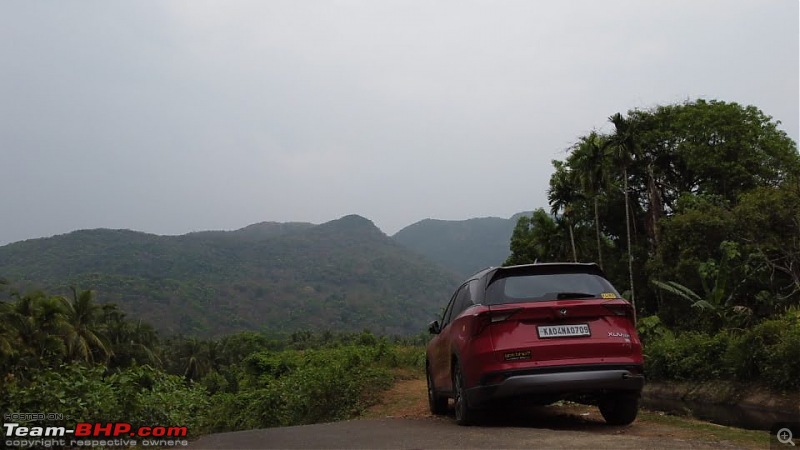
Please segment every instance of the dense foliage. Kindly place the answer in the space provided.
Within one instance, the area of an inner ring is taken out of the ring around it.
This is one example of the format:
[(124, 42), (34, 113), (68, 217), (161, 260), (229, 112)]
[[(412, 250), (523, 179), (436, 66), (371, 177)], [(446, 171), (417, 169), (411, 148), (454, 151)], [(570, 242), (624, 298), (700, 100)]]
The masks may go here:
[(446, 300), (460, 281), (458, 277), (397, 244), (366, 219), (358, 216), (347, 216), (321, 225), (299, 224), (260, 224), (232, 232), (205, 232), (179, 236), (158, 236), (124, 230), (84, 230), (50, 238), (25, 241), (0, 247), (0, 274), (23, 286), (38, 286), (52, 292), (68, 294), (70, 285), (92, 287), (105, 301), (117, 303), (125, 312), (150, 323), (167, 334), (181, 333), (202, 336), (218, 336), (242, 330), (290, 332), (305, 329), (330, 329), (358, 331), (367, 327), (381, 334), (414, 334), (434, 315), (442, 298)]
[(39, 292), (11, 294), (12, 301), (0, 303), (0, 409), (7, 412), (43, 411), (63, 414), (71, 422), (96, 422), (123, 421), (138, 426), (187, 426), (192, 434), (327, 421), (350, 417), (376, 400), (378, 392), (391, 384), (396, 368), (421, 369), (424, 357), (415, 339), (391, 342), (365, 331), (360, 333), (306, 332), (269, 336), (253, 332), (242, 332), (216, 340), (176, 337), (162, 340), (151, 327), (130, 320), (112, 304), (96, 304), (93, 291), (75, 291), (71, 299)]
[(601, 265), (615, 285), (633, 302), (645, 328), (650, 320), (657, 320), (664, 334), (649, 338), (646, 354), (650, 375), (660, 379), (691, 379), (715, 377), (762, 381), (779, 388), (797, 388), (797, 364), (786, 358), (797, 348), (798, 321), (787, 311), (800, 305), (800, 155), (795, 142), (779, 129), (776, 122), (755, 107), (722, 102), (700, 100), (611, 116), (612, 133), (592, 132), (578, 139), (564, 161), (556, 161), (548, 192), (551, 211), (537, 210), (531, 216), (520, 218), (512, 235), (509, 264), (561, 260), (595, 261)]
[(676, 333), (663, 326), (655, 315), (642, 319), (638, 325), (644, 343), (646, 363), (645, 367), (646, 375), (650, 380), (704, 381), (721, 379), (749, 383), (756, 382), (777, 390), (790, 390), (796, 392), (800, 389), (800, 315), (796, 309), (780, 317), (763, 321), (748, 329), (723, 330), (713, 333), (690, 331)]
[[(21, 380), (7, 380), (0, 395), (0, 407), (6, 412), (52, 412), (63, 414), (69, 423), (86, 422), (129, 422), (135, 427), (159, 425), (170, 426), (186, 426), (193, 434), (200, 430), (209, 405), (209, 398), (203, 388), (186, 382), (182, 377), (167, 374), (150, 366), (136, 366), (109, 372), (105, 366), (73, 363), (51, 368), (35, 369), (26, 372)], [(64, 421), (51, 421), (51, 425), (64, 425)]]
[[(404, 363), (419, 364), (421, 351), (402, 351), (382, 340), (380, 343), (350, 345), (341, 347), (310, 350), (263, 351), (251, 354), (235, 369), (238, 389), (234, 390), (220, 377), (206, 377), (204, 381), (217, 391), (211, 398), (213, 407), (209, 410), (207, 425), (209, 431), (234, 430), (313, 423), (352, 417), (366, 406), (374, 402), (378, 393), (391, 384), (392, 378), (389, 369)], [(402, 357), (403, 353), (410, 355), (412, 359)]]

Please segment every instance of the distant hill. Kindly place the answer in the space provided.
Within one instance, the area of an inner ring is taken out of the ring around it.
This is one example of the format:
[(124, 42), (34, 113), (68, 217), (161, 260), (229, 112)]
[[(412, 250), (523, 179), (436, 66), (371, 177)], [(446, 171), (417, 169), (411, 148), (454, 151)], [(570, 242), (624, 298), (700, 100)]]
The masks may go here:
[(359, 216), (347, 216), (321, 225), (298, 223), (260, 223), (235, 231), (198, 232), (180, 236), (161, 236), (125, 230), (98, 229), (78, 231), (49, 238), (28, 240), (0, 247), (0, 276), (20, 284), (40, 287), (52, 292), (65, 293), (69, 285), (97, 290), (99, 301), (116, 302), (134, 318), (140, 318), (165, 332), (201, 335), (217, 335), (244, 329), (282, 331), (305, 329), (358, 330), (367, 329), (388, 334), (416, 334), (425, 329), (427, 323), (436, 316), (460, 281), (457, 275), (430, 262), (387, 237), (371, 221)]
[(446, 220), (426, 219), (408, 226), (397, 232), (392, 238), (396, 241), (437, 263), (465, 277), (489, 266), (501, 265), (510, 254), (509, 245), (512, 232), (521, 213), (507, 219), (495, 217), (476, 218), (464, 220)]
[(308, 229), (316, 225), (303, 222), (289, 222), (285, 223), (275, 222), (259, 222), (234, 231), (204, 231), (189, 233), (189, 236), (198, 237), (225, 237), (237, 239), (244, 239), (259, 240), (288, 234)]

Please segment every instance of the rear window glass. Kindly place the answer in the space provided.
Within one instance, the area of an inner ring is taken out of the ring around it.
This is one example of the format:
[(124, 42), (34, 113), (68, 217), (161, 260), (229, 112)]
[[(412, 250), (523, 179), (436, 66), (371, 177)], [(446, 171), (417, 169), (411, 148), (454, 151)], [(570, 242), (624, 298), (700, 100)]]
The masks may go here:
[(577, 273), (562, 273), (560, 274), (545, 274), (510, 276), (495, 280), (487, 289), (486, 298), (488, 304), (497, 304), (546, 301), (565, 299), (598, 298), (608, 297), (610, 293), (619, 298), (618, 293), (610, 283), (604, 278), (595, 274)]

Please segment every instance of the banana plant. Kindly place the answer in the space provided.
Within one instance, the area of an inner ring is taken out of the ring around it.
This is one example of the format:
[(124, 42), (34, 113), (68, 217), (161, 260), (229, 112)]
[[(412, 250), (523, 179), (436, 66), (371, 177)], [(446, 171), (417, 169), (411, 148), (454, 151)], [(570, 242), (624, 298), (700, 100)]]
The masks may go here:
[(698, 269), (703, 289), (703, 296), (697, 293), (691, 289), (675, 281), (664, 281), (652, 280), (653, 285), (662, 290), (682, 298), (690, 302), (692, 307), (714, 315), (723, 319), (730, 319), (731, 313), (735, 318), (744, 315), (749, 315), (753, 312), (748, 307), (733, 304), (736, 292), (742, 282), (734, 280), (734, 263), (741, 255), (735, 242), (723, 241), (720, 246), (722, 255), (719, 261), (710, 260), (700, 265)]

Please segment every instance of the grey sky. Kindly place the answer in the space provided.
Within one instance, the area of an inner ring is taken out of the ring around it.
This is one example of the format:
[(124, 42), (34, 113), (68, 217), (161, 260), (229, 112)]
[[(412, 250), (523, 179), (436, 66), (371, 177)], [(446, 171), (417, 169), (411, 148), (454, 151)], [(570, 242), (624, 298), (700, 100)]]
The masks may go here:
[(701, 98), (752, 104), (784, 123), (781, 128), (798, 141), (799, 19), (798, 0), (638, 1), (234, 1), (48, 1), (0, 1), (0, 194), (0, 244), (87, 228), (127, 228), (165, 235), (208, 229), (235, 229), (261, 220), (321, 222), (355, 212), (372, 220), (388, 234), (425, 217), (456, 219), (490, 215), (505, 216), (544, 205), (551, 159), (560, 158), (577, 137), (595, 128), (607, 128), (606, 119), (615, 112)]

